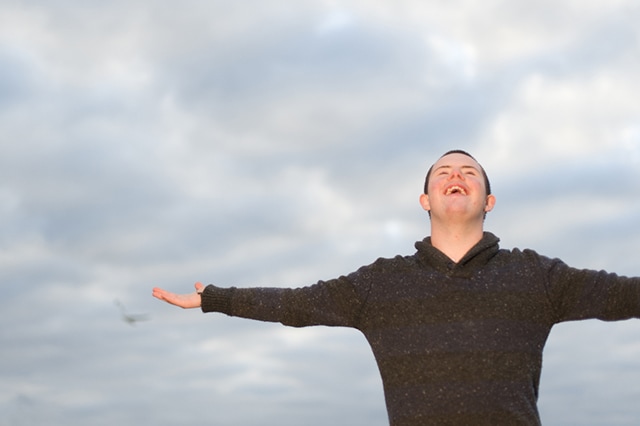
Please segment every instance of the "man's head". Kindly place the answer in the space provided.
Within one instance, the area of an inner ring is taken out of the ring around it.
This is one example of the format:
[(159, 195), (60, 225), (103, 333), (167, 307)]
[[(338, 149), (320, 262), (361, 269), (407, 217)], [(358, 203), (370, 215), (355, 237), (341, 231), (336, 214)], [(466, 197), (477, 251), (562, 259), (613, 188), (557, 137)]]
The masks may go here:
[[(451, 150), (442, 155), (440, 158), (441, 159), (446, 156), (452, 154), (460, 154), (468, 156), (476, 162), (479, 168), (482, 173), (484, 180), (486, 195), (491, 195), (491, 188), (489, 180), (487, 175), (484, 169), (477, 161), (472, 155), (465, 151), (457, 149), (458, 150)], [(425, 180), (424, 187), (424, 194), (428, 194), (428, 190), (429, 182), (435, 164), (430, 167), (427, 173)]]
[(446, 221), (451, 221), (483, 219), (488, 211), (492, 210), (495, 203), (495, 198), (491, 193), (490, 184), (486, 173), (480, 164), (467, 152), (460, 150), (452, 150), (441, 156), (429, 170), (425, 179), (424, 193), (420, 196), (420, 202), (423, 208), (428, 211), (432, 220), (437, 218), (439, 223)]

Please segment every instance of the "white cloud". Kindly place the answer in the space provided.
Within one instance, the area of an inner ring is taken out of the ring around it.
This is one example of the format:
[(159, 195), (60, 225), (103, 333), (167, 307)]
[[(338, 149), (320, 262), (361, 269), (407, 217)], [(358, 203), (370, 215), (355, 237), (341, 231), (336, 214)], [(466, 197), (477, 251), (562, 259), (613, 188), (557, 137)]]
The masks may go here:
[(353, 25), (354, 21), (353, 15), (344, 10), (334, 10), (320, 21), (316, 28), (316, 32), (321, 36), (329, 35), (329, 34), (343, 30)]
[[(188, 292), (196, 279), (226, 285), (304, 285), (348, 272), (381, 256), (412, 253), (412, 243), (428, 234), (428, 219), (416, 201), (427, 167), (445, 150), (459, 147), (473, 152), (489, 172), (499, 202), (486, 223), (502, 237), (506, 247), (526, 245), (577, 264), (637, 274), (631, 254), (636, 248), (638, 133), (638, 6), (630, 1), (496, 2), (295, 2), (282, 0), (265, 2), (97, 3), (56, 2), (23, 4), (8, 1), (0, 15), (0, 177), (0, 269), (3, 273), (0, 342), (5, 352), (0, 368), (0, 422), (64, 424), (198, 424), (211, 419), (200, 407), (214, 406), (220, 424), (266, 424), (290, 411), (291, 424), (387, 424), (378, 374), (366, 342), (352, 330), (320, 329), (298, 330), (172, 308), (150, 298), (151, 286)], [(626, 424), (638, 416), (633, 392), (635, 343), (627, 326), (576, 324), (577, 334), (560, 330), (547, 351), (551, 378), (567, 369), (566, 382), (543, 382), (543, 418), (550, 423), (574, 422), (576, 411)], [(596, 374), (586, 378), (568, 367), (597, 339), (608, 339), (609, 356), (594, 352), (586, 361)], [(149, 313), (151, 321), (131, 327), (121, 321), (115, 298), (135, 312)], [(627, 380), (616, 394), (597, 393), (610, 376)], [(561, 407), (571, 396), (572, 414)]]

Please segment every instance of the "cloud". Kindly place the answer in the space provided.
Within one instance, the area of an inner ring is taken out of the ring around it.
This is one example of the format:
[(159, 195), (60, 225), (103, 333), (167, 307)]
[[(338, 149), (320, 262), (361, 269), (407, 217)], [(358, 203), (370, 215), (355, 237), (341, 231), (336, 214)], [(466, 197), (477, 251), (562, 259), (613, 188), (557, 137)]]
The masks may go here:
[[(638, 137), (638, 7), (628, 1), (598, 2), (434, 3), (405, 0), (397, 2), (277, 2), (102, 3), (6, 3), (0, 16), (0, 235), (1, 302), (0, 424), (99, 424), (271, 424), (387, 424), (379, 375), (366, 341), (353, 330), (318, 328), (299, 330), (167, 307), (149, 296), (154, 285), (186, 293), (196, 280), (227, 285), (301, 286), (346, 273), (381, 256), (412, 253), (413, 243), (428, 234), (428, 219), (417, 203), (427, 166), (445, 151), (455, 147), (470, 150), (488, 171), (499, 202), (486, 221), (506, 246), (530, 247), (574, 265), (638, 275), (632, 257), (636, 244)], [(588, 322), (558, 327), (547, 346), (540, 410), (546, 423), (633, 424), (637, 417), (634, 367), (637, 325)], [(121, 320), (115, 298), (133, 312), (149, 314), (150, 321), (131, 327)]]

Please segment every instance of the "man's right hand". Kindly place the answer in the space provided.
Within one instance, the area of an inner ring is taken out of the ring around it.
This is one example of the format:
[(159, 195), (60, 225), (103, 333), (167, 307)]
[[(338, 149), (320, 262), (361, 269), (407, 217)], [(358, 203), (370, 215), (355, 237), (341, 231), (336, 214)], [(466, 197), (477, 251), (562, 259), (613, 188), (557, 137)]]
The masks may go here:
[(186, 309), (201, 307), (201, 296), (199, 293), (204, 289), (204, 285), (198, 281), (195, 285), (196, 292), (188, 294), (178, 294), (170, 292), (160, 288), (153, 288), (153, 296), (168, 303)]

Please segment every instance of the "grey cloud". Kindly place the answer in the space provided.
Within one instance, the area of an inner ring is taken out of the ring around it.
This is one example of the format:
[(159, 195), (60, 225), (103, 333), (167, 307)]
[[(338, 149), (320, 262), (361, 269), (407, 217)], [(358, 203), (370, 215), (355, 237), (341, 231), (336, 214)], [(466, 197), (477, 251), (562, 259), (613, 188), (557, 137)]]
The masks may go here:
[[(322, 2), (300, 5), (284, 1), (245, 4), (221, 2), (146, 5), (58, 2), (21, 10), (25, 32), (0, 55), (0, 152), (0, 253), (3, 327), (0, 333), (3, 355), (0, 367), (0, 422), (64, 424), (259, 424), (381, 424), (386, 422), (378, 373), (367, 345), (354, 331), (325, 329), (288, 331), (284, 327), (173, 309), (150, 298), (154, 284), (185, 293), (196, 279), (231, 285), (302, 285), (350, 271), (380, 255), (413, 252), (412, 242), (426, 235), (429, 221), (416, 202), (427, 167), (448, 148), (470, 149), (489, 170), (500, 202), (486, 222), (508, 246), (534, 243), (543, 254), (560, 255), (570, 263), (633, 272), (636, 207), (630, 199), (637, 190), (633, 160), (600, 141), (574, 157), (559, 156), (556, 163), (533, 164), (537, 158), (556, 158), (551, 146), (530, 147), (530, 138), (513, 139), (503, 165), (493, 155), (500, 147), (487, 137), (499, 117), (519, 107), (521, 85), (535, 73), (570, 85), (603, 72), (619, 76), (618, 85), (634, 92), (636, 67), (632, 21), (615, 12), (599, 20), (586, 11), (575, 26), (571, 7), (549, 18), (547, 5), (531, 5), (526, 17), (516, 10), (497, 19), (458, 5), (448, 28), (417, 24), (398, 7), (383, 20), (378, 3), (337, 12)], [(631, 424), (636, 415), (632, 383), (626, 382), (606, 401), (622, 401), (605, 408), (575, 385), (605, 387), (609, 374), (633, 377), (633, 334), (579, 323), (575, 339), (561, 328), (545, 354), (550, 372), (543, 378), (542, 416), (551, 424), (579, 420), (611, 418), (610, 424)], [(589, 367), (603, 374), (586, 382), (573, 370), (565, 382), (556, 382), (583, 349), (605, 336), (612, 354), (632, 354), (623, 359), (592, 354)], [(551, 37), (538, 18), (526, 33), (540, 48), (509, 54), (499, 29), (533, 16), (551, 20)], [(562, 211), (570, 200), (587, 200), (597, 194), (610, 210), (585, 209), (579, 222)], [(131, 327), (123, 322), (113, 300), (119, 298), (130, 310), (149, 314), (151, 320)], [(601, 119), (613, 129), (637, 112), (621, 101), (607, 105), (618, 113)], [(544, 116), (533, 107), (530, 119), (546, 137)], [(633, 142), (610, 139), (620, 151)], [(490, 62), (483, 53), (495, 51), (502, 60)], [(568, 413), (557, 400), (571, 401), (574, 413)], [(594, 118), (576, 112), (578, 124)], [(444, 40), (442, 46), (425, 41), (430, 36)], [(414, 4), (416, 16), (427, 5)]]
[(0, 104), (2, 108), (6, 108), (12, 103), (20, 100), (31, 92), (31, 85), (34, 81), (30, 77), (33, 73), (29, 59), (25, 53), (21, 52), (17, 49), (3, 48), (0, 44)]

